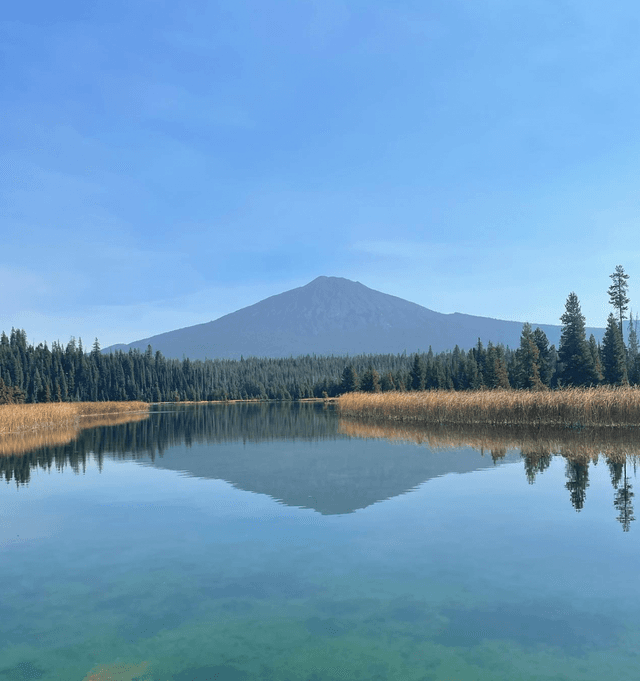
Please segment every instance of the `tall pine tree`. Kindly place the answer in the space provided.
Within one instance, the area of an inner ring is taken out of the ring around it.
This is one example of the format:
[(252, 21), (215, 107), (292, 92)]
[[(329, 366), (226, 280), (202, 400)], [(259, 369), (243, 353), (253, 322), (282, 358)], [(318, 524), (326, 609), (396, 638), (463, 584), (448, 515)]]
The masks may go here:
[(565, 306), (565, 311), (561, 317), (562, 327), (560, 346), (558, 352), (558, 359), (560, 364), (558, 374), (559, 382), (565, 386), (586, 386), (595, 385), (599, 382), (593, 359), (589, 350), (585, 334), (585, 319), (582, 313), (577, 295), (572, 291), (568, 296)]
[(516, 367), (517, 387), (522, 389), (539, 390), (544, 387), (540, 377), (539, 352), (530, 323), (525, 323), (522, 330), (519, 349), (516, 352)]
[(609, 276), (613, 282), (609, 288), (608, 292), (611, 304), (617, 312), (620, 333), (623, 334), (623, 319), (626, 318), (625, 312), (628, 309), (629, 299), (627, 295), (628, 289), (628, 283), (629, 275), (624, 272), (624, 268), (619, 264), (615, 269), (614, 273)]
[(608, 319), (601, 350), (601, 358), (604, 380), (608, 385), (624, 385), (628, 384), (625, 346), (622, 337), (618, 324), (613, 314), (610, 313)]

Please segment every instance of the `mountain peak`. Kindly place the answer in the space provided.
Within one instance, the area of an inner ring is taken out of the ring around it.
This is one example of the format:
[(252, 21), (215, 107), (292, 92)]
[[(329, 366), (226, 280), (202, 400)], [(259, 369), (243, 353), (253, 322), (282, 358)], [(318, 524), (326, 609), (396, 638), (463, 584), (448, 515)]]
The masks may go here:
[(301, 288), (314, 287), (333, 287), (340, 286), (344, 287), (355, 286), (364, 286), (359, 282), (342, 277), (320, 275)]
[[(311, 354), (322, 355), (387, 354), (426, 351), (431, 347), (434, 352), (453, 349), (456, 345), (463, 349), (474, 347), (479, 339), (516, 347), (519, 343), (522, 326), (519, 322), (504, 321), (461, 314), (445, 315), (395, 296), (383, 293), (346, 278), (321, 275), (305, 285), (270, 297), (211, 322), (164, 333), (123, 346), (115, 346), (104, 350), (136, 348), (143, 350), (150, 344), (154, 350), (159, 350), (167, 357), (199, 359), (230, 358), (257, 356), (278, 358)], [(550, 343), (558, 343), (561, 327), (540, 325), (549, 338)], [(595, 337), (603, 336), (596, 328)]]

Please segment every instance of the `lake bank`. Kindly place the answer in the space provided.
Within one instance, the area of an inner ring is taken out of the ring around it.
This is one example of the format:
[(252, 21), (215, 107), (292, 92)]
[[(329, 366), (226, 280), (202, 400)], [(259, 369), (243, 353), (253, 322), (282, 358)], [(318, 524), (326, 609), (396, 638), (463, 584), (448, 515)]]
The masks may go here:
[(509, 390), (392, 392), (382, 393), (349, 393), (338, 397), (337, 404), (341, 416), (378, 420), (406, 421), (429, 424), (510, 426), (515, 425), (556, 426), (575, 428), (590, 426), (619, 427), (640, 425), (640, 389), (628, 387), (620, 388), (600, 387), (584, 389), (575, 388), (541, 392)]
[(36, 404), (14, 404), (0, 405), (0, 436), (27, 432), (45, 428), (79, 425), (86, 417), (99, 417), (121, 415), (132, 415), (138, 413), (148, 413), (150, 404), (142, 402), (48, 402)]

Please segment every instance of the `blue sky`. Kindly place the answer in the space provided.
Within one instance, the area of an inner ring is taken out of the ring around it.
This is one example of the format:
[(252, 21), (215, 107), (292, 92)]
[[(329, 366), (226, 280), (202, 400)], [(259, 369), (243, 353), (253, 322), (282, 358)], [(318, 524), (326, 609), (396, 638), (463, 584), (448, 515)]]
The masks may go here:
[(640, 312), (639, 222), (640, 206), (640, 6), (634, 2), (603, 3), (586, 0), (391, 2), (311, 0), (261, 2), (67, 1), (55, 3), (27, 1), (3, 7), (0, 32), (0, 329), (24, 328), (31, 342), (99, 338), (103, 347), (210, 320), (323, 275), (343, 276), (442, 312), (460, 312), (537, 323), (558, 323), (568, 292), (576, 291), (589, 325), (604, 326), (608, 312), (609, 274), (621, 263), (630, 275), (631, 304)]

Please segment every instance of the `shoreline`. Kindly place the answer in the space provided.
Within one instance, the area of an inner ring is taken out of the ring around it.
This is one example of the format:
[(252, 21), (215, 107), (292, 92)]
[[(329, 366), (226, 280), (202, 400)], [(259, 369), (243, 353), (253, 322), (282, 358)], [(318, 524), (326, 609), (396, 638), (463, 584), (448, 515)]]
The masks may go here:
[(120, 417), (130, 415), (148, 414), (151, 404), (143, 402), (134, 401), (130, 402), (51, 402), (32, 404), (10, 404), (0, 405), (0, 438), (9, 435), (15, 435), (50, 428), (82, 426), (82, 419), (89, 418), (99, 418)]
[(550, 391), (507, 390), (394, 392), (380, 393), (348, 393), (337, 398), (337, 406), (341, 417), (363, 420), (406, 422), (435, 425), (563, 427), (577, 429), (594, 426), (612, 428), (640, 426), (640, 389), (633, 387), (601, 387), (583, 389), (573, 388)]

